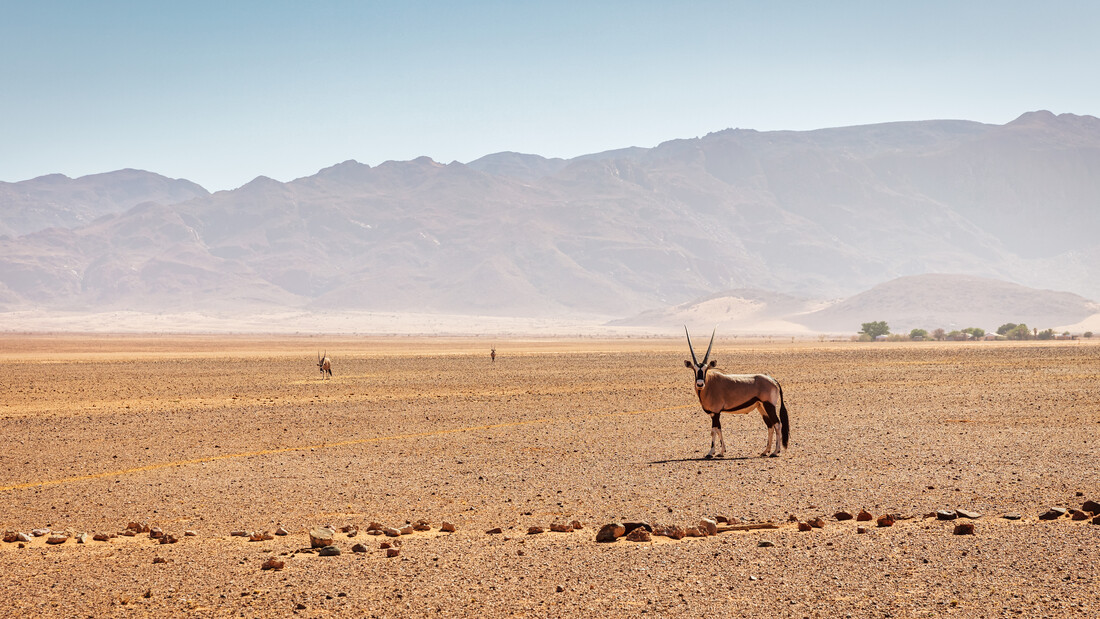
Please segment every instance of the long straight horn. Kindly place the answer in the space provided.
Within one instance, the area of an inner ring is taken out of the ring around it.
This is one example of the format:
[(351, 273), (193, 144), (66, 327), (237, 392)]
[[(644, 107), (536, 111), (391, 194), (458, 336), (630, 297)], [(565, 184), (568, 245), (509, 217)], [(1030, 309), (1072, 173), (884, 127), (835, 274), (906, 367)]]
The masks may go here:
[(693, 363), (697, 366), (699, 366), (690, 338), (687, 328), (685, 324), (685, 333), (691, 354)]
[(703, 365), (706, 365), (712, 348), (716, 331), (716, 326), (713, 332), (712, 330), (712, 336), (708, 345), (708, 348), (704, 356)]

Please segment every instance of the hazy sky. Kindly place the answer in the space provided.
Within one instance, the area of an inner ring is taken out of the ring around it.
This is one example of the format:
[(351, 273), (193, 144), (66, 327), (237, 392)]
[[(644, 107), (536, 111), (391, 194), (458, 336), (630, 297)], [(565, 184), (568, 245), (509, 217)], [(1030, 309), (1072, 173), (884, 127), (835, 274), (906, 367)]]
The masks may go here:
[(350, 158), (372, 165), (426, 155), (440, 162), (469, 161), (493, 152), (514, 151), (564, 157), (697, 136), (731, 127), (800, 130), (891, 121), (951, 118), (1003, 124), (1030, 110), (1100, 115), (1100, 36), (1100, 1), (925, 1), (687, 2), (630, 0), (602, 2), (452, 1), (100, 1), (0, 0), (0, 180), (12, 182), (58, 171), (72, 177), (132, 167), (197, 182), (210, 190), (235, 188), (262, 174), (285, 182)]

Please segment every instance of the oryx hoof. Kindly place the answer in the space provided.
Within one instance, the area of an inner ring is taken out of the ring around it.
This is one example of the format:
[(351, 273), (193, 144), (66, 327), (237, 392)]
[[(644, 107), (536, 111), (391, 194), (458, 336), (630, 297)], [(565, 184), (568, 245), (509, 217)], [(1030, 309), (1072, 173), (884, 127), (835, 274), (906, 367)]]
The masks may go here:
[(771, 455), (770, 453), (768, 457), (770, 457), (774, 458), (779, 456), (779, 454), (777, 453), (772, 453)]
[(724, 452), (723, 454), (718, 454), (713, 457), (718, 458), (720, 459), (725, 457), (723, 456), (725, 455)]
[(713, 455), (712, 454), (708, 454), (704, 456), (703, 459), (708, 460), (712, 459), (713, 457)]

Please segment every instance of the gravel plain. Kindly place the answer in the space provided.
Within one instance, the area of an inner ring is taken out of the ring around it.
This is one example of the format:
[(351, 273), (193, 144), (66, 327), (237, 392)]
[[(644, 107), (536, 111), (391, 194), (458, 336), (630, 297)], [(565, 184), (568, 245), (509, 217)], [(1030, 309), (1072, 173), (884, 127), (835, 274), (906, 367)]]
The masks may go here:
[[(1050, 507), (1080, 508), (1086, 500), (1100, 501), (1100, 342), (864, 343), (718, 338), (714, 354), (724, 372), (770, 374), (782, 382), (791, 420), (790, 446), (779, 458), (759, 458), (767, 434), (758, 414), (723, 416), (728, 457), (705, 461), (710, 425), (694, 397), (685, 343), (676, 339), (411, 338), (7, 335), (0, 336), (0, 532), (69, 532), (65, 542), (0, 542), (0, 617), (277, 616), (495, 616), (1062, 617), (1100, 614), (1100, 525), (1066, 516), (1046, 522), (1037, 517)], [(599, 526), (614, 521), (687, 526), (715, 516), (777, 528), (724, 532), (712, 537), (595, 543)], [(324, 557), (307, 550), (312, 527), (333, 525), (340, 556)], [(165, 545), (143, 533), (94, 542), (93, 533), (121, 533), (132, 522), (162, 529), (179, 540)], [(973, 535), (954, 535), (955, 524), (928, 515), (955, 508), (978, 512)], [(433, 528), (397, 538), (367, 534), (369, 522), (397, 527), (423, 519)], [(862, 510), (898, 518), (890, 528), (833, 516)], [(528, 528), (577, 520), (584, 529), (528, 535)], [(315, 365), (316, 352), (328, 350), (335, 378), (322, 381)], [(256, 542), (230, 533), (274, 531), (281, 526), (290, 534)], [(826, 526), (803, 532), (796, 526), (817, 516)], [(260, 569), (273, 556), (283, 569)], [(383, 541), (400, 551), (388, 558)]]

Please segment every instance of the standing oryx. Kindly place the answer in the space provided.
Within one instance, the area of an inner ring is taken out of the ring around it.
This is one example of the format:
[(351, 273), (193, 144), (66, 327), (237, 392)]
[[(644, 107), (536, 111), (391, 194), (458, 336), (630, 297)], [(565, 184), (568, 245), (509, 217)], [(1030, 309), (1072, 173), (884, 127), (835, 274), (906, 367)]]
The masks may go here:
[[(736, 375), (710, 371), (718, 362), (709, 358), (714, 339), (714, 331), (703, 360), (698, 362), (685, 325), (685, 332), (693, 360), (685, 360), (685, 366), (695, 371), (695, 390), (703, 409), (712, 419), (711, 434), (712, 438), (711, 449), (704, 458), (709, 459), (714, 456), (716, 441), (720, 446), (718, 457), (724, 457), (725, 449), (720, 420), (721, 413), (728, 412), (743, 414), (758, 406), (768, 430), (767, 444), (761, 456), (778, 456), (782, 447), (787, 447), (789, 432), (788, 416), (780, 384), (774, 378), (764, 375)], [(769, 455), (774, 434), (775, 446)]]
[(332, 377), (331, 362), (327, 355), (327, 350), (323, 356), (319, 352), (317, 365), (324, 381), (327, 372), (328, 377)]

